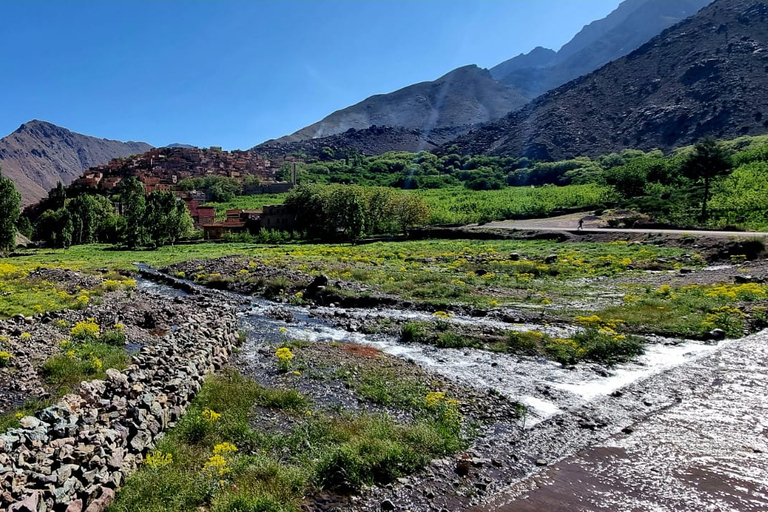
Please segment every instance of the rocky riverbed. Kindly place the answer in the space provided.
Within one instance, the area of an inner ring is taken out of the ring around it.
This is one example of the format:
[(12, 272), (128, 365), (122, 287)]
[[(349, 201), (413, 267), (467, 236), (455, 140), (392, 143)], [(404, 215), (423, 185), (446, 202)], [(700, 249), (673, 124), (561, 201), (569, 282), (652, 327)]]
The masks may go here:
[[(290, 378), (293, 386), (327, 406), (356, 410), (371, 405), (360, 402), (342, 379), (328, 378), (329, 369), (349, 362), (360, 367), (370, 364), (449, 383), (453, 392), (471, 406), (464, 413), (484, 420), (475, 443), (469, 451), (436, 461), (420, 473), (382, 487), (375, 487), (347, 500), (332, 496), (321, 496), (308, 502), (307, 510), (463, 510), (478, 506), (490, 511), (522, 496), (517, 490), (536, 484), (535, 475), (567, 458), (627, 436), (671, 410), (686, 410), (688, 401), (717, 387), (720, 361), (735, 350), (745, 358), (763, 358), (759, 351), (750, 357), (751, 349), (762, 335), (719, 345), (659, 339), (640, 361), (610, 369), (585, 364), (569, 370), (536, 359), (513, 357), (473, 350), (454, 350), (399, 343), (385, 332), (365, 333), (368, 316), (386, 316), (386, 310), (375, 311), (296, 307), (252, 300), (251, 308), (241, 311), (241, 325), (251, 330), (248, 345), (233, 361), (247, 374), (268, 385), (279, 385), (284, 376), (275, 371), (272, 349), (264, 340), (279, 343), (281, 337), (306, 340), (310, 344), (298, 351), (306, 362), (301, 379)], [(765, 492), (766, 471), (759, 463), (743, 471), (756, 476), (748, 483), (760, 492)], [(498, 400), (499, 396), (523, 401), (530, 407), (528, 418), (516, 418), (511, 407)], [(452, 319), (456, 323), (503, 323), (503, 319), (462, 317)], [(688, 433), (667, 430), (665, 440), (683, 443)], [(391, 317), (414, 318), (424, 313), (392, 310)], [(749, 443), (759, 452), (765, 440), (759, 432)], [(762, 362), (745, 362), (759, 380)], [(352, 348), (363, 345), (382, 350), (385, 354)], [(753, 397), (739, 407), (759, 407)], [(656, 467), (652, 453), (642, 467)], [(654, 510), (652, 496), (642, 510)], [(723, 410), (722, 422), (736, 421)], [(694, 503), (708, 503), (704, 494)], [(567, 502), (561, 510), (569, 510), (575, 503)], [(349, 329), (357, 317), (360, 328)]]
[[(475, 441), (468, 451), (434, 461), (423, 471), (351, 497), (323, 494), (307, 497), (305, 510), (403, 510), (420, 511), (489, 510), (608, 510), (703, 510), (717, 505), (718, 510), (762, 510), (768, 490), (768, 470), (761, 456), (766, 448), (765, 405), (760, 393), (766, 378), (765, 333), (717, 344), (656, 338), (639, 360), (610, 368), (590, 363), (567, 368), (541, 358), (513, 356), (472, 349), (444, 349), (399, 341), (396, 335), (404, 321), (429, 319), (432, 313), (405, 307), (402, 302), (368, 308), (343, 308), (340, 303), (292, 305), (226, 291), (209, 290), (189, 282), (176, 282), (185, 292), (169, 287), (167, 277), (164, 285), (141, 279), (137, 290), (109, 292), (85, 309), (16, 318), (0, 322), (0, 330), (14, 354), (14, 364), (0, 370), (0, 407), (11, 408), (26, 399), (46, 396), (45, 383), (37, 371), (43, 361), (60, 350), (59, 342), (68, 336), (60, 326), (91, 318), (103, 325), (124, 324), (130, 350), (139, 350), (128, 370), (110, 373), (108, 380), (85, 384), (58, 406), (22, 420), (22, 428), (0, 435), (0, 485), (10, 510), (54, 510), (72, 502), (73, 511), (106, 506), (125, 477), (131, 473), (162, 432), (176, 421), (196, 392), (205, 373), (230, 364), (267, 387), (296, 388), (323, 411), (386, 412), (403, 422), (411, 421), (409, 411), (365, 400), (355, 389), (360, 376), (370, 372), (410, 379), (459, 399), (461, 413), (475, 429)], [(464, 309), (446, 320), (456, 329), (493, 335), (500, 329), (550, 329), (555, 336), (568, 331), (569, 325), (541, 325), (537, 315), (487, 311), (480, 315)], [(288, 340), (294, 343), (296, 374), (277, 371), (273, 349)], [(278, 431), (292, 428), (266, 408), (257, 415), (260, 426)], [(232, 353), (237, 328), (247, 332), (247, 343)], [(707, 279), (717, 268), (702, 270), (697, 278), (677, 272), (681, 279)], [(764, 267), (756, 263), (748, 270), (755, 280), (762, 279)], [(303, 291), (318, 277), (301, 274)], [(231, 271), (239, 271), (241, 262), (233, 260)], [(725, 278), (744, 277), (743, 269)], [(626, 482), (654, 482), (646, 487)]]

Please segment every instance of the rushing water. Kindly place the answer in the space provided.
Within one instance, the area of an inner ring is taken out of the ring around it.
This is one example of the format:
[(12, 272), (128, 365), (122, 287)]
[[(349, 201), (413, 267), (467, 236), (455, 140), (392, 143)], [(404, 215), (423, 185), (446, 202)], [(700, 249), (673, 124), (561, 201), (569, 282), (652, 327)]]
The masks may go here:
[[(491, 388), (528, 406), (530, 413), (527, 425), (531, 426), (564, 410), (605, 395), (638, 380), (697, 359), (718, 350), (719, 346), (692, 341), (653, 339), (642, 356), (635, 361), (608, 369), (596, 364), (581, 364), (574, 368), (564, 368), (557, 363), (539, 357), (522, 357), (473, 349), (444, 349), (413, 343), (402, 343), (394, 337), (375, 334), (371, 335), (346, 331), (315, 317), (311, 308), (280, 304), (256, 297), (245, 297), (229, 292), (218, 292), (238, 301), (251, 301), (239, 313), (241, 326), (252, 340), (270, 343), (278, 342), (284, 339), (299, 339), (313, 342), (332, 341), (370, 345), (390, 354), (410, 360), (435, 372), (468, 385), (485, 389)], [(537, 325), (513, 325), (490, 319), (455, 316), (445, 320), (459, 324), (483, 325), (494, 328), (543, 331), (556, 336), (569, 334), (570, 330)], [(432, 315), (416, 311), (345, 309), (344, 314), (354, 318), (383, 317), (399, 320), (431, 320)], [(145, 279), (138, 279), (139, 289), (168, 296), (181, 296), (187, 293), (169, 286)], [(273, 314), (275, 310), (290, 314), (293, 320), (289, 322), (275, 319)], [(318, 315), (325, 317), (337, 310), (330, 308), (316, 308)]]

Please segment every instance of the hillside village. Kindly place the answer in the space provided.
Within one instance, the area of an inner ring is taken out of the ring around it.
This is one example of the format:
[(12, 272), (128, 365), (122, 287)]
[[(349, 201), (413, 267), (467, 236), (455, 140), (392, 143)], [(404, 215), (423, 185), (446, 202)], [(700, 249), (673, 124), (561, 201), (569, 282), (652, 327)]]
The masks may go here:
[(201, 148), (167, 147), (153, 149), (143, 154), (122, 158), (112, 159), (109, 163), (91, 168), (71, 184), (70, 188), (76, 190), (112, 192), (124, 179), (135, 178), (142, 182), (146, 195), (155, 191), (172, 192), (186, 203), (196, 229), (203, 230), (205, 239), (220, 239), (225, 235), (257, 230), (262, 224), (272, 229), (290, 230), (295, 225), (289, 214), (278, 206), (263, 210), (228, 210), (224, 221), (216, 223), (214, 208), (203, 204), (210, 199), (203, 191), (179, 189), (178, 185), (184, 179), (218, 177), (235, 179), (243, 183), (245, 195), (284, 193), (291, 189), (295, 183), (275, 181), (275, 175), (282, 165), (301, 161), (291, 155), (267, 159), (253, 151), (223, 151), (221, 147)]

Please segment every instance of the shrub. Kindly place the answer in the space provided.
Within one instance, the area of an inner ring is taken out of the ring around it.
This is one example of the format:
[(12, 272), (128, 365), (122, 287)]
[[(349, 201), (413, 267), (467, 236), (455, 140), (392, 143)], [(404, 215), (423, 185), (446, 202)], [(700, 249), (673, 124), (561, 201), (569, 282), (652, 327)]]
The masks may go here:
[(291, 351), (288, 347), (280, 347), (275, 353), (275, 355), (278, 360), (278, 364), (279, 368), (282, 372), (286, 372), (290, 369), (292, 360), (294, 356)]
[(546, 338), (543, 333), (536, 331), (511, 331), (507, 333), (507, 347), (508, 351), (515, 354), (533, 356), (541, 353), (543, 344)]
[(124, 346), (126, 339), (125, 333), (119, 329), (113, 329), (103, 332), (99, 338), (99, 341), (108, 345), (117, 346)]
[(93, 319), (87, 319), (89, 320), (79, 322), (71, 329), (70, 334), (73, 340), (84, 342), (88, 342), (95, 341), (99, 336), (100, 327)]
[(638, 338), (634, 337), (601, 332), (596, 329), (589, 329), (584, 332), (576, 334), (573, 339), (577, 343), (579, 347), (577, 352), (579, 359), (590, 360), (603, 363), (610, 366), (629, 361), (638, 356), (643, 354), (644, 350), (642, 343)]
[(429, 338), (427, 328), (429, 324), (425, 322), (408, 322), (403, 327), (401, 331), (401, 340), (404, 342), (427, 343)]

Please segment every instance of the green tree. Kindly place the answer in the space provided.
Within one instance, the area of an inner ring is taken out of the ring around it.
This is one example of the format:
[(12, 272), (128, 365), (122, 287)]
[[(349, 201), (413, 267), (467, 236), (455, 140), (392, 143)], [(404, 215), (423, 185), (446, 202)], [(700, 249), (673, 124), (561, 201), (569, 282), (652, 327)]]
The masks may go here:
[(368, 205), (367, 210), (367, 228), (370, 234), (380, 234), (388, 231), (393, 222), (392, 213), (396, 195), (395, 191), (389, 188), (377, 187), (368, 190), (368, 194), (367, 201)]
[(124, 226), (123, 220), (119, 215), (112, 201), (106, 196), (96, 194), (91, 196), (93, 200), (96, 220), (97, 221), (94, 236), (97, 241), (109, 243), (118, 243), (120, 232)]
[(192, 231), (193, 222), (184, 202), (178, 199), (173, 193), (156, 191), (150, 194), (146, 199), (145, 222), (148, 232), (149, 241), (155, 246), (159, 246), (176, 243), (181, 238), (188, 235)]
[(422, 197), (413, 193), (402, 193), (397, 200), (393, 209), (394, 214), (404, 234), (408, 234), (408, 229), (416, 226), (423, 225), (429, 220), (430, 214), (430, 209)]
[(73, 228), (72, 241), (72, 245), (88, 244), (94, 242), (98, 224), (98, 220), (96, 208), (96, 200), (90, 195), (86, 194), (82, 194), (67, 202), (67, 209), (70, 213)]
[(702, 199), (701, 222), (705, 223), (708, 219), (707, 207), (710, 196), (710, 192), (713, 181), (719, 177), (728, 174), (732, 169), (732, 161), (730, 153), (723, 145), (717, 142), (714, 138), (708, 137), (697, 143), (694, 147), (693, 151), (683, 162), (681, 168), (682, 174), (702, 187)]
[(64, 207), (67, 196), (67, 192), (62, 183), (63, 182), (58, 182), (56, 187), (50, 190), (48, 194), (48, 201), (47, 208), (54, 210)]
[(147, 228), (144, 222), (145, 218), (146, 204), (145, 190), (143, 184), (137, 179), (133, 177), (129, 179), (121, 181), (119, 187), (119, 192), (121, 208), (121, 213), (125, 220), (125, 227), (122, 233), (121, 240), (124, 245), (130, 248), (134, 248), (148, 244)]
[(38, 220), (37, 225), (36, 239), (42, 241), (48, 246), (56, 248), (67, 248), (71, 246), (74, 230), (71, 215), (67, 208), (62, 207), (56, 210), (47, 210), (42, 214)]
[(25, 215), (21, 215), (17, 222), (17, 231), (30, 240), (32, 238), (34, 229), (32, 224), (29, 218)]
[(328, 211), (330, 215), (328, 220), (331, 224), (326, 229), (338, 231), (343, 233), (346, 239), (353, 241), (360, 239), (364, 235), (366, 228), (366, 213), (367, 202), (364, 189), (358, 186), (334, 186), (330, 195)]
[(0, 251), (12, 250), (15, 246), (17, 227), (17, 223), (20, 213), (20, 206), (21, 196), (16, 190), (13, 181), (9, 178), (3, 178), (0, 168)]

